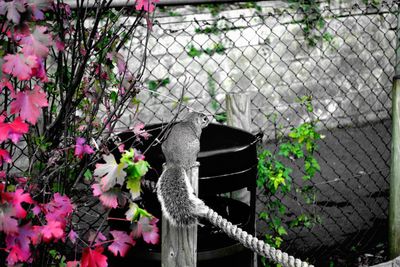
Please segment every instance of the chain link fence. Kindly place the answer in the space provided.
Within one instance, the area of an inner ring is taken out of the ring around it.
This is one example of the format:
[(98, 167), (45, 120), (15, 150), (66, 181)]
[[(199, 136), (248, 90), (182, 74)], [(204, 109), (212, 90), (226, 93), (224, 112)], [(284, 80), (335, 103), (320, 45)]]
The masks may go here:
[[(217, 8), (186, 12), (191, 8), (166, 10), (154, 22), (147, 63), (146, 83), (148, 91), (140, 96), (143, 104), (139, 118), (147, 123), (168, 121), (173, 115), (182, 87), (186, 87), (184, 104), (196, 110), (213, 114), (215, 119), (223, 122), (225, 111), (225, 94), (233, 92), (246, 92), (251, 94), (252, 130), (264, 132), (264, 146), (274, 151), (277, 146), (277, 136), (306, 121), (316, 120), (318, 129), (324, 138), (319, 141), (317, 159), (322, 169), (313, 179), (311, 185), (316, 193), (313, 205), (304, 204), (296, 192), (279, 200), (286, 206), (289, 213), (286, 223), (302, 212), (310, 210), (319, 216), (321, 222), (309, 227), (289, 228), (283, 247), (294, 252), (306, 253), (312, 261), (320, 262), (327, 261), (336, 254), (346, 258), (347, 253), (367, 251), (372, 245), (384, 243), (386, 239), (386, 222), (388, 206), (391, 112), (391, 99), (390, 94), (394, 72), (398, 4), (394, 1), (366, 4), (331, 7), (322, 5), (311, 11), (291, 9), (286, 6), (278, 7), (262, 2), (249, 8), (241, 6), (222, 11)], [(297, 165), (289, 160), (288, 165), (293, 169), (292, 178), (294, 183), (300, 186), (304, 185), (301, 163)], [(311, 95), (314, 110), (311, 115), (301, 107), (298, 98), (305, 95)], [(257, 201), (257, 211), (261, 212), (264, 206), (273, 201), (260, 190)], [(265, 220), (258, 219), (257, 224), (258, 235), (262, 235), (269, 231)]]
[[(147, 48), (133, 36), (132, 43), (139, 55), (148, 48), (145, 78), (145, 88), (138, 97), (141, 103), (139, 113), (127, 111), (125, 128), (130, 126), (133, 119), (139, 119), (148, 124), (168, 121), (173, 117), (182, 88), (186, 88), (183, 104), (195, 110), (212, 114), (215, 120), (223, 123), (225, 119), (225, 95), (232, 92), (249, 93), (251, 98), (252, 131), (264, 133), (263, 147), (274, 151), (278, 145), (278, 136), (287, 134), (291, 128), (308, 121), (315, 120), (319, 131), (324, 138), (318, 142), (319, 149), (316, 156), (321, 168), (310, 184), (316, 193), (313, 204), (306, 204), (295, 191), (282, 199), (279, 194), (270, 198), (260, 190), (257, 195), (257, 213), (261, 213), (266, 205), (277, 198), (287, 207), (288, 213), (285, 224), (303, 211), (318, 214), (321, 222), (309, 227), (289, 228), (282, 247), (297, 255), (308, 255), (310, 262), (325, 264), (335, 255), (344, 258), (353, 251), (369, 251), (370, 247), (386, 242), (386, 222), (388, 206), (391, 114), (391, 95), (392, 79), (394, 75), (398, 5), (396, 1), (384, 1), (366, 5), (326, 6), (322, 3), (310, 11), (289, 8), (287, 4), (266, 1), (248, 4), (233, 4), (228, 7), (221, 6), (160, 8), (153, 24), (151, 36)], [(105, 212), (92, 197), (89, 189), (87, 196), (80, 196), (79, 211), (74, 220), (81, 235), (100, 225)], [(284, 163), (291, 167), (293, 183), (302, 186), (302, 162), (296, 163), (288, 160)], [(314, 110), (311, 114), (302, 108), (297, 98), (311, 96)], [(261, 236), (269, 231), (267, 223), (259, 218), (257, 222), (257, 233)], [(129, 63), (134, 66), (140, 62), (142, 58), (132, 58)], [(144, 27), (142, 32), (139, 28), (136, 34), (143, 36), (145, 32)]]

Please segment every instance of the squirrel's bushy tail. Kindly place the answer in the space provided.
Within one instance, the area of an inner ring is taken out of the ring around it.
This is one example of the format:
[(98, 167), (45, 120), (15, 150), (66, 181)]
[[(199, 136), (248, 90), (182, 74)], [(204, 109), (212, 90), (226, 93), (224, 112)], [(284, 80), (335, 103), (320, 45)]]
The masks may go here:
[(172, 166), (166, 168), (160, 177), (157, 183), (157, 197), (160, 202), (163, 213), (170, 223), (177, 226), (189, 226), (197, 223), (196, 212), (200, 205), (204, 205), (202, 201), (195, 196), (184, 168), (177, 166)]

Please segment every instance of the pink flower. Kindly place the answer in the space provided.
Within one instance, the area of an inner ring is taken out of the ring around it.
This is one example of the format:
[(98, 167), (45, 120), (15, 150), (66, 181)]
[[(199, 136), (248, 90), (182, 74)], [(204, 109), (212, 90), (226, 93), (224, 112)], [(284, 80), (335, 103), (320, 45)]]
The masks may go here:
[(94, 150), (88, 145), (84, 143), (86, 143), (86, 139), (81, 137), (77, 137), (79, 138), (76, 138), (75, 152), (74, 155), (81, 159), (83, 158), (83, 155), (88, 154), (93, 154), (94, 152)]

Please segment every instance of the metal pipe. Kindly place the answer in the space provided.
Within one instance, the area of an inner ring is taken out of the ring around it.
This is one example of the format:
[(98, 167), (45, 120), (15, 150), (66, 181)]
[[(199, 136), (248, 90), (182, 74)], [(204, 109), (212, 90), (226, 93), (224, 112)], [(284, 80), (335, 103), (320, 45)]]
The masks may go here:
[(391, 146), (390, 183), (389, 212), (388, 216), (389, 218), (389, 256), (392, 260), (400, 255), (400, 8), (397, 15), (397, 27), (396, 36), (397, 38), (395, 75), (393, 79), (392, 102), (392, 142)]

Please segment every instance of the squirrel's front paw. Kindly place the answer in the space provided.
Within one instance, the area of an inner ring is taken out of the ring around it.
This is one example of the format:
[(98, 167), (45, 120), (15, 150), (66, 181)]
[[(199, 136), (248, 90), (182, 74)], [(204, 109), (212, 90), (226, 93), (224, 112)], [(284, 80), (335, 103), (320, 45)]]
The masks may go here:
[(192, 168), (201, 166), (200, 165), (200, 164), (197, 160), (196, 162), (194, 162), (192, 166), (190, 167)]

